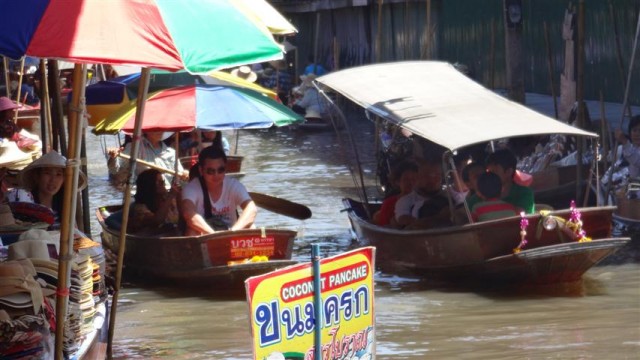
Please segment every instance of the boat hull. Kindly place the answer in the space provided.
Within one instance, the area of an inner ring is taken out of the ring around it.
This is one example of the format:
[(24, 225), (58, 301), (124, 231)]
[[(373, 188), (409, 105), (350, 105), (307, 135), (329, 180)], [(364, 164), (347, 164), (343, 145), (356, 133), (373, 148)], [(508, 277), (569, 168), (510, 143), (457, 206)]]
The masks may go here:
[[(502, 280), (544, 284), (578, 280), (589, 268), (627, 243), (629, 238), (610, 239), (612, 211), (616, 208), (610, 207), (581, 209), (585, 232), (594, 240), (590, 242), (578, 243), (567, 233), (556, 230), (548, 231), (542, 228), (541, 215), (528, 215), (527, 244), (519, 254), (513, 254), (520, 241), (520, 216), (466, 225), (426, 230), (400, 230), (378, 226), (367, 221), (363, 204), (350, 199), (344, 199), (350, 221), (358, 240), (364, 245), (374, 245), (377, 249), (377, 263), (382, 270), (393, 272), (407, 270), (424, 276), (453, 281), (473, 281), (481, 279)], [(569, 209), (552, 213), (568, 220)]]
[[(235, 231), (220, 231), (213, 234), (200, 236), (140, 236), (127, 234), (125, 248), (125, 264), (127, 269), (135, 275), (153, 280), (160, 279), (182, 283), (223, 282), (234, 282), (243, 281), (248, 277), (272, 271), (295, 263), (291, 258), (296, 231), (282, 229), (248, 229)], [(118, 207), (107, 207), (97, 210), (98, 220), (102, 227), (102, 239), (104, 247), (114, 252), (119, 250), (119, 230), (112, 229), (105, 224), (103, 210), (114, 212)], [(267, 256), (269, 261), (250, 262), (245, 261), (255, 256)]]

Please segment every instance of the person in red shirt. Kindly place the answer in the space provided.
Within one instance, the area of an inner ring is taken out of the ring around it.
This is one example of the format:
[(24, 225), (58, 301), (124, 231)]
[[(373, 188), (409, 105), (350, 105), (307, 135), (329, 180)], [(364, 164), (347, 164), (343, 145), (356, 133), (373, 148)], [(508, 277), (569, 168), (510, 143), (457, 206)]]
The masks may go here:
[(502, 188), (502, 182), (499, 176), (491, 172), (484, 172), (477, 178), (477, 194), (482, 200), (473, 206), (471, 215), (474, 222), (492, 220), (518, 215), (517, 209), (511, 204), (500, 199)]
[(380, 209), (372, 216), (375, 224), (382, 226), (394, 225), (395, 218), (394, 213), (395, 205), (398, 199), (412, 191), (417, 181), (418, 167), (416, 163), (411, 161), (404, 161), (397, 165), (392, 172), (392, 181), (399, 190), (398, 194), (387, 197), (383, 202)]

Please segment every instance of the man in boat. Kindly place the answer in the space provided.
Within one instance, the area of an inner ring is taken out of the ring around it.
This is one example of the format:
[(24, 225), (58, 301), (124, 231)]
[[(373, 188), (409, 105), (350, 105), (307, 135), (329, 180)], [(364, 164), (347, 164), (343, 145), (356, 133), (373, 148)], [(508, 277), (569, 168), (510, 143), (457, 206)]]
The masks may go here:
[[(199, 176), (190, 181), (182, 190), (182, 215), (186, 225), (185, 235), (189, 236), (213, 233), (217, 230), (238, 230), (252, 227), (257, 213), (257, 208), (244, 186), (236, 179), (225, 176), (227, 158), (223, 150), (217, 147), (210, 146), (202, 150), (199, 155)], [(241, 214), (236, 213), (239, 206), (242, 210)]]
[[(516, 168), (517, 160), (514, 154), (509, 149), (502, 149), (490, 154), (486, 161), (487, 165), (487, 170), (498, 175), (502, 183), (502, 200), (515, 206), (519, 211), (523, 211), (527, 214), (534, 214), (534, 197), (533, 192), (530, 188), (516, 184), (513, 177), (516, 175)], [(475, 198), (467, 202), (470, 209), (481, 199)]]
[[(164, 133), (155, 131), (144, 133), (140, 143), (138, 159), (151, 163), (168, 170), (174, 170), (176, 163), (176, 153), (174, 149), (166, 145), (163, 141)], [(109, 158), (107, 162), (109, 173), (117, 184), (125, 183), (128, 174), (129, 160), (117, 156), (121, 151), (126, 154), (131, 154), (132, 143), (127, 143), (123, 150), (115, 148), (107, 150)], [(188, 179), (188, 171), (184, 170), (180, 162), (177, 162), (177, 169), (181, 179), (184, 180)], [(169, 188), (173, 182), (173, 176), (164, 173), (165, 187)], [(136, 166), (136, 176), (149, 168), (139, 163)]]
[(395, 213), (396, 221), (400, 227), (407, 229), (416, 229), (433, 227), (439, 224), (444, 224), (450, 215), (448, 207), (449, 204), (446, 192), (442, 189), (442, 169), (439, 163), (423, 160), (419, 162), (418, 177), (416, 186), (412, 192), (398, 199), (395, 208)]

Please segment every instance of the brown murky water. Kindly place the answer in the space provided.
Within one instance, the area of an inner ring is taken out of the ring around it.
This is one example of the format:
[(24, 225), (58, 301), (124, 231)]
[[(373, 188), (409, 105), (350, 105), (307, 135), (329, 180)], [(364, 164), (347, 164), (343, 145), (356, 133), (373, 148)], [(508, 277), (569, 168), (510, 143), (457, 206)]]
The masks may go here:
[[(519, 293), (494, 293), (431, 287), (428, 281), (377, 272), (375, 298), (377, 354), (378, 359), (556, 359), (640, 359), (640, 263), (620, 261), (615, 264), (595, 267), (588, 272), (582, 284), (572, 286), (530, 290)], [(300, 231), (294, 251), (295, 260), (309, 261), (311, 242), (321, 242), (323, 254), (332, 255), (353, 247), (348, 221), (340, 201), (343, 196), (354, 196), (353, 183), (334, 132), (308, 133), (286, 129), (241, 132), (239, 154), (245, 156), (243, 183), (251, 190), (279, 196), (308, 205), (313, 210), (313, 218), (304, 222), (261, 211), (256, 222)], [(250, 359), (252, 355), (247, 303), (242, 294), (223, 294), (205, 284), (199, 291), (126, 283), (121, 291), (114, 347), (115, 357), (121, 359)], [(119, 202), (121, 195), (108, 185), (106, 169), (98, 138), (88, 134), (91, 207)], [(368, 122), (359, 122), (354, 125), (369, 134), (374, 130)], [(92, 226), (94, 237), (98, 236), (99, 226), (94, 222)], [(370, 135), (364, 135), (361, 142), (372, 142)]]

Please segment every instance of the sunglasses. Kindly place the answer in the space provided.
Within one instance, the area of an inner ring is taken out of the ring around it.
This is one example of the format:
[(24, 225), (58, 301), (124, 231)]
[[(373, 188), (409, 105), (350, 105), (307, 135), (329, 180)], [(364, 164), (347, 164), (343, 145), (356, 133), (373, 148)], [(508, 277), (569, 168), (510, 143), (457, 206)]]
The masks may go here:
[(204, 169), (204, 172), (208, 175), (222, 174), (225, 173), (226, 169), (224, 166), (221, 166), (216, 169), (217, 168), (208, 168)]

